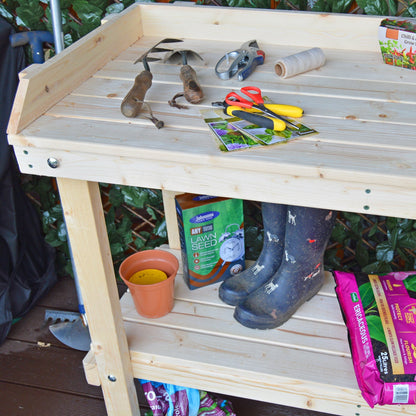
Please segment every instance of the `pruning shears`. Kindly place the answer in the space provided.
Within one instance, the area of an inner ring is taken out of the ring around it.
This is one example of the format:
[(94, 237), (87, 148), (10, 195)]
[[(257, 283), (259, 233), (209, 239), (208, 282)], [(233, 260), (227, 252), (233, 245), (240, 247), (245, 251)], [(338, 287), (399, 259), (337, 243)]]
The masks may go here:
[(276, 104), (265, 104), (262, 96), (261, 91), (258, 87), (250, 86), (241, 88), (241, 92), (253, 100), (251, 102), (235, 92), (230, 92), (226, 97), (224, 102), (213, 102), (212, 105), (218, 107), (223, 107), (224, 113), (231, 116), (235, 116), (248, 121), (261, 127), (273, 130), (281, 131), (285, 130), (288, 124), (297, 129), (299, 128), (282, 116), (299, 118), (303, 115), (303, 109), (292, 105)]
[(215, 73), (220, 79), (227, 80), (237, 75), (238, 80), (242, 81), (248, 77), (254, 70), (257, 66), (264, 63), (265, 55), (264, 51), (260, 50), (256, 40), (251, 40), (241, 45), (239, 49), (226, 53), (217, 63), (215, 69)]

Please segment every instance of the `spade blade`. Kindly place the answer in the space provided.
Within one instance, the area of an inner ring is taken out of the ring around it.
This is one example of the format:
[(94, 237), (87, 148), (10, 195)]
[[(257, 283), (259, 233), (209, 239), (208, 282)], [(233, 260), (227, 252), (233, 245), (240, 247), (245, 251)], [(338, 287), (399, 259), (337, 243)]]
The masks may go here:
[(202, 61), (204, 60), (198, 53), (192, 50), (186, 49), (174, 49), (176, 50), (171, 50), (165, 54), (165, 57), (163, 58), (163, 62), (168, 62), (177, 63), (182, 62), (183, 64), (187, 64), (189, 60), (190, 61), (194, 61), (194, 62), (199, 60)]
[(81, 317), (80, 317), (74, 321), (68, 321), (62, 322), (49, 326), (50, 332), (61, 342), (71, 348), (82, 351), (89, 351), (91, 342), (89, 331), (82, 321)]
[[(163, 51), (161, 50), (165, 48), (156, 48), (161, 44), (166, 43), (170, 43), (183, 42), (183, 40), (182, 39), (168, 38), (164, 38), (138, 58), (136, 60), (134, 63), (135, 64), (139, 62), (143, 62), (146, 68), (147, 64), (146, 61), (150, 59), (147, 58), (148, 53), (157, 52)], [(165, 50), (170, 52), (170, 49)]]

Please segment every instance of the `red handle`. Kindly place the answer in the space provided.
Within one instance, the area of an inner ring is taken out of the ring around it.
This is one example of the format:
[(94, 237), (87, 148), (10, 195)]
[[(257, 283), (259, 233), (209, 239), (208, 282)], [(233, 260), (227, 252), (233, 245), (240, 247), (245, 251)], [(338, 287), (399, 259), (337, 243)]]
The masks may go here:
[(261, 92), (260, 88), (252, 86), (249, 86), (241, 88), (241, 91), (246, 95), (251, 98), (254, 102), (258, 104), (262, 104), (264, 103)]
[(240, 96), (235, 92), (231, 92), (226, 96), (225, 101), (227, 104), (241, 107), (246, 108), (250, 108), (254, 105), (253, 104), (252, 102), (247, 100)]

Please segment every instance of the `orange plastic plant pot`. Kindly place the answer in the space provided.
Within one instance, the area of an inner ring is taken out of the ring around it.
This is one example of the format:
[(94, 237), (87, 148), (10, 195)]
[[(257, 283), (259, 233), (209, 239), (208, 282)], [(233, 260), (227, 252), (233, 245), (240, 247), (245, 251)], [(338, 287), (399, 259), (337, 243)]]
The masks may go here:
[[(138, 252), (128, 257), (121, 263), (119, 271), (120, 276), (129, 289), (137, 311), (141, 316), (149, 318), (158, 318), (164, 316), (172, 310), (174, 302), (174, 284), (179, 265), (178, 259), (171, 253), (161, 250), (145, 250), (147, 251)], [(146, 269), (156, 269), (162, 271), (167, 274), (167, 279), (157, 283), (144, 285), (132, 283), (129, 280), (133, 274)]]

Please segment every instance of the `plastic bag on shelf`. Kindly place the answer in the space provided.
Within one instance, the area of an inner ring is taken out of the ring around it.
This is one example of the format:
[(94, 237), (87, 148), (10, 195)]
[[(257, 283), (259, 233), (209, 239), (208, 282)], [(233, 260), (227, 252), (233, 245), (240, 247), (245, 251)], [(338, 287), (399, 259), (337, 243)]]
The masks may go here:
[(200, 403), (200, 395), (198, 390), (174, 385), (146, 380), (140, 380), (146, 398), (153, 413), (153, 416), (197, 416), (198, 414)]
[(168, 384), (145, 380), (140, 380), (146, 398), (152, 410), (145, 413), (145, 416), (236, 416), (233, 410), (231, 402), (215, 396), (204, 391)]
[(200, 406), (198, 416), (236, 416), (233, 410), (232, 403), (228, 400), (222, 399), (204, 391), (200, 391)]
[(359, 387), (364, 398), (370, 406), (380, 405), (415, 404), (416, 398), (416, 271), (404, 272), (393, 272), (383, 275), (344, 272), (336, 271), (334, 275), (337, 286), (336, 291), (345, 321), (347, 326), (355, 373)]

